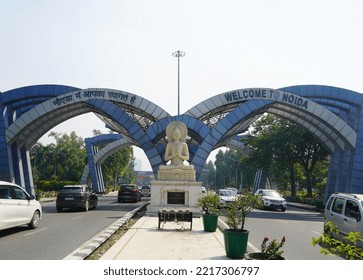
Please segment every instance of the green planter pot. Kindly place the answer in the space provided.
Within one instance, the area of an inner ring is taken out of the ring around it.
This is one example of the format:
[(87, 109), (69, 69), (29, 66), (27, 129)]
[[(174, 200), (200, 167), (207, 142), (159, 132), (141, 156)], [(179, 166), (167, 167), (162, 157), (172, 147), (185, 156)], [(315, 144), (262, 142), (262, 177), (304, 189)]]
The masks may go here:
[(226, 229), (223, 233), (224, 233), (224, 240), (227, 257), (234, 259), (243, 259), (246, 253), (249, 231), (245, 230), (241, 231), (235, 231), (230, 229)]
[(216, 214), (205, 214), (202, 216), (203, 220), (204, 231), (209, 232), (215, 232), (217, 228), (218, 220), (218, 215)]
[(248, 260), (285, 260), (285, 258), (281, 256), (277, 256), (273, 258), (269, 259), (267, 257), (264, 253), (258, 252), (252, 252), (254, 253), (249, 253), (245, 254), (245, 259)]

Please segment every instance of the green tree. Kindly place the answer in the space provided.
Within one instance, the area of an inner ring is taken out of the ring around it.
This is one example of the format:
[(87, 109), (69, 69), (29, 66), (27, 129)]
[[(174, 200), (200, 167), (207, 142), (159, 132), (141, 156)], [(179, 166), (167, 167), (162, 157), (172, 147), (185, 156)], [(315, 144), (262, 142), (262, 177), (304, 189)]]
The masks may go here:
[(58, 133), (52, 132), (48, 135), (52, 137), (56, 140), (56, 144), (53, 150), (54, 168), (54, 172), (53, 176), (63, 181), (78, 181), (81, 177), (86, 161), (86, 153), (84, 145), (84, 140), (80, 137), (73, 131), (69, 136), (65, 133)]
[[(51, 132), (49, 136), (54, 138), (56, 142), (45, 146), (39, 142), (34, 145), (30, 152), (34, 181), (36, 182), (48, 180), (69, 181), (79, 181), (82, 175), (83, 170), (86, 163), (86, 153), (83, 139), (78, 137), (74, 131), (69, 135), (62, 133)], [(121, 178), (126, 182), (133, 182), (137, 179), (134, 170), (134, 160), (132, 147), (128, 147), (119, 150), (108, 158), (102, 166), (105, 183), (109, 182), (115, 187)], [(94, 135), (100, 135), (100, 130), (93, 130)]]
[[(216, 180), (218, 188), (224, 188), (229, 187), (238, 188), (241, 184), (241, 177), (247, 175), (246, 168), (243, 161), (244, 157), (242, 153), (232, 149), (230, 149), (225, 152), (219, 150), (216, 156), (215, 167), (216, 165)], [(247, 183), (247, 179), (246, 181), (243, 183)]]
[(124, 183), (133, 183), (137, 177), (134, 173), (134, 162), (133, 149), (130, 145), (130, 147), (122, 148), (116, 152), (111, 155), (102, 165), (102, 169), (104, 177), (104, 180), (107, 185), (113, 184), (111, 185), (115, 188), (118, 184), (119, 180), (122, 179)]
[(200, 180), (203, 184), (203, 186), (210, 188), (215, 188), (215, 180), (216, 174), (215, 167), (212, 161), (210, 160), (206, 163), (203, 169), (205, 172), (201, 174)]
[(304, 170), (305, 178), (305, 182), (308, 197), (312, 197), (313, 179), (313, 173), (318, 162), (327, 161), (329, 153), (325, 147), (307, 131), (300, 126), (282, 118), (278, 118), (270, 114), (262, 117), (255, 125), (250, 137), (244, 141), (251, 149), (251, 155), (249, 162), (257, 168), (271, 168), (279, 171), (274, 173), (275, 177), (280, 178), (286, 177), (287, 173), (280, 172), (283, 170), (287, 170), (291, 189), (291, 193), (294, 197), (296, 193), (296, 172), (297, 164), (301, 165)]

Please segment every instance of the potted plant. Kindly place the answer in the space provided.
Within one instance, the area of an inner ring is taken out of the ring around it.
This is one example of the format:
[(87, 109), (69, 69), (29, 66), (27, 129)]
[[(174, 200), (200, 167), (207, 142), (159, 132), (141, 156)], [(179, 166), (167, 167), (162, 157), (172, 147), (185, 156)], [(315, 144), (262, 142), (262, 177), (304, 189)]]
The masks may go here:
[(246, 216), (255, 208), (259, 208), (261, 204), (261, 199), (257, 196), (249, 193), (244, 195), (236, 196), (235, 200), (229, 204), (226, 213), (226, 223), (229, 228), (224, 230), (224, 236), (225, 248), (227, 257), (235, 259), (243, 259), (247, 249), (248, 237), (249, 231), (245, 229)]
[(219, 197), (213, 192), (211, 191), (207, 191), (206, 193), (201, 195), (198, 199), (197, 202), (197, 206), (201, 207), (203, 211), (203, 213), (202, 217), (203, 221), (204, 231), (211, 232), (215, 232), (217, 228), (218, 221), (218, 217), (220, 205)]
[(261, 252), (257, 252), (247, 253), (245, 256), (246, 259), (251, 260), (283, 260), (286, 258), (282, 257), (282, 253), (285, 253), (281, 249), (285, 242), (286, 240), (284, 235), (281, 241), (282, 242), (278, 242), (274, 239), (268, 243), (269, 239), (268, 237), (265, 237), (262, 242), (261, 247)]

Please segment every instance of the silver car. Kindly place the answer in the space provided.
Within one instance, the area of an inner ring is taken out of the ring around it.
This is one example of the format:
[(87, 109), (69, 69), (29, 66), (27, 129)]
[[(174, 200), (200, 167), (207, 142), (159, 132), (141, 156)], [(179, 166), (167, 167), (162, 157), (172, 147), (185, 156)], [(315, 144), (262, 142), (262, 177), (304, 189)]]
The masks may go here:
[(32, 229), (37, 228), (41, 219), (42, 215), (42, 209), (40, 203), (36, 200), (34, 196), (28, 194), (24, 189), (17, 185), (9, 182), (0, 181), (0, 230), (23, 225), (28, 225), (28, 227)]
[[(325, 216), (324, 225), (328, 222), (333, 222), (336, 226), (339, 232), (343, 235), (347, 235), (351, 232), (359, 232), (363, 238), (363, 222), (362, 218), (363, 210), (363, 194), (334, 193), (330, 197), (327, 204), (326, 204), (324, 216)], [(339, 235), (334, 237), (339, 238)], [(358, 247), (362, 247), (362, 243), (361, 245)]]

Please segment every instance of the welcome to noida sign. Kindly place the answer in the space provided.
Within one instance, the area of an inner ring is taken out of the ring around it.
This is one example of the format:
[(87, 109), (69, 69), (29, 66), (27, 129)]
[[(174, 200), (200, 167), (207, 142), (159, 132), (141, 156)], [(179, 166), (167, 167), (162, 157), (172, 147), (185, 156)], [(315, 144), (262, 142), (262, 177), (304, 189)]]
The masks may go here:
[(279, 102), (290, 104), (290, 105), (302, 108), (307, 109), (308, 107), (309, 100), (293, 94), (277, 90), (272, 89), (258, 88), (251, 89), (245, 89), (233, 91), (224, 94), (225, 100), (226, 98), (227, 103), (237, 102), (243, 100), (261, 99), (278, 101)]

